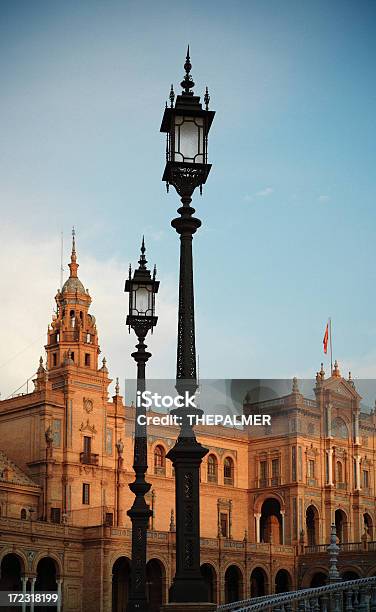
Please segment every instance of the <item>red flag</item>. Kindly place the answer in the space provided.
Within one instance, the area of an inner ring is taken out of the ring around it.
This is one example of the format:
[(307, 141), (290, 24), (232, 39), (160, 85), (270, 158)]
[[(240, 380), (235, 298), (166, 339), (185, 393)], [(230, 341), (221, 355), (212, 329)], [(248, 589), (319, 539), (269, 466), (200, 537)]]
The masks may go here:
[(329, 324), (327, 323), (323, 340), (323, 343), (324, 353), (327, 354), (327, 350), (329, 334)]

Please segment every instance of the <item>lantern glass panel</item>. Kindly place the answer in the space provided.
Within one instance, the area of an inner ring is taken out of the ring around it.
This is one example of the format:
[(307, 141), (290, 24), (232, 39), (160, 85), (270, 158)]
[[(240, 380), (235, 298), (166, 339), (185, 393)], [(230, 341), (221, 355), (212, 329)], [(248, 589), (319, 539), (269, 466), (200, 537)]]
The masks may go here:
[(202, 117), (176, 116), (175, 121), (174, 146), (174, 161), (180, 162), (197, 163), (204, 164), (204, 123)]
[(132, 316), (152, 316), (153, 312), (153, 293), (151, 289), (144, 285), (134, 285), (132, 292)]

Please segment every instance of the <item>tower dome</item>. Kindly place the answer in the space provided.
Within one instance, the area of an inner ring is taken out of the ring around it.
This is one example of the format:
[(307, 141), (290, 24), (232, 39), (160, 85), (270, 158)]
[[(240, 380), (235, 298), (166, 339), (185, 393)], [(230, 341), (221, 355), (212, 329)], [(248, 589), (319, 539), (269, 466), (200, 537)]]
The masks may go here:
[(77, 262), (77, 258), (75, 244), (75, 232), (73, 228), (72, 233), (72, 243), (71, 262), (68, 264), (70, 269), (70, 276), (63, 285), (61, 291), (64, 295), (64, 293), (81, 293), (85, 294), (85, 289), (77, 274), (77, 270), (79, 266)]

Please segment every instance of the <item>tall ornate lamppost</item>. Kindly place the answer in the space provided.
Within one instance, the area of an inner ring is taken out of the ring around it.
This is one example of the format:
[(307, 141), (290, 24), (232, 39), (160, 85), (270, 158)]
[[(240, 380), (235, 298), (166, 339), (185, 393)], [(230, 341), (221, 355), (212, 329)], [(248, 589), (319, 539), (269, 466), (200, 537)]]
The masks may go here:
[[(207, 149), (208, 135), (215, 112), (207, 110), (210, 100), (207, 88), (204, 98), (205, 111), (201, 105), (199, 96), (195, 96), (191, 90), (194, 85), (190, 72), (189, 46), (184, 67), (186, 73), (181, 84), (184, 92), (176, 97), (171, 86), (170, 107), (166, 105), (160, 131), (167, 133), (166, 165), (162, 179), (166, 184), (174, 186), (181, 199), (182, 206), (178, 210), (179, 216), (170, 223), (180, 236), (179, 300), (176, 387), (179, 394), (193, 396), (197, 389), (194, 306), (192, 246), (193, 235), (200, 226), (201, 221), (193, 216), (195, 209), (190, 206), (194, 190), (205, 183), (211, 167), (207, 162)], [(199, 472), (202, 459), (208, 452), (196, 439), (192, 424), (187, 415), (201, 416), (202, 410), (182, 407), (171, 412), (178, 417), (181, 426), (179, 437), (167, 456), (173, 463), (175, 471), (176, 523), (176, 573), (170, 589), (170, 602), (208, 602), (208, 592), (200, 570), (200, 523), (199, 500)]]
[[(151, 484), (146, 482), (145, 475), (147, 468), (147, 429), (145, 424), (139, 422), (139, 417), (145, 416), (145, 408), (137, 393), (137, 401), (136, 401), (133, 468), (135, 473), (135, 480), (128, 485), (135, 496), (132, 507), (127, 513), (132, 523), (132, 560), (130, 593), (126, 612), (147, 612), (148, 608), (146, 593), (146, 566), (147, 532), (148, 522), (152, 513), (145, 499), (146, 493), (150, 490)], [(155, 295), (158, 291), (159, 283), (156, 279), (156, 267), (152, 275), (146, 266), (145, 249), (144, 239), (142, 239), (141, 254), (139, 261), (139, 268), (134, 271), (133, 278), (130, 266), (129, 277), (125, 284), (125, 292), (129, 292), (129, 313), (126, 320), (126, 324), (133, 329), (138, 339), (137, 350), (131, 354), (137, 364), (137, 391), (141, 393), (145, 390), (145, 374), (146, 364), (151, 355), (146, 349), (145, 339), (149, 330), (153, 330), (157, 322), (155, 314)]]

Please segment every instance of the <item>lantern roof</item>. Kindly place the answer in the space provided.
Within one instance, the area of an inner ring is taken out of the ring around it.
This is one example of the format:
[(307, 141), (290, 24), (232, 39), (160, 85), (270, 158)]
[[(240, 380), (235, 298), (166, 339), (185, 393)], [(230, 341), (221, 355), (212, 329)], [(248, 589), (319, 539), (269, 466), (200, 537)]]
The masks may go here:
[(132, 273), (131, 264), (129, 267), (129, 277), (126, 281), (125, 286), (125, 292), (130, 292), (131, 283), (137, 283), (154, 284), (154, 293), (157, 293), (159, 286), (159, 281), (156, 280), (156, 266), (154, 266), (153, 275), (151, 275), (151, 271), (146, 266), (147, 262), (145, 254), (146, 250), (144, 237), (143, 235), (142, 242), (140, 252), (139, 267), (135, 270), (132, 279)]
[(176, 96), (175, 107), (174, 104), (175, 96), (172, 85), (169, 97), (170, 101), (170, 108), (166, 106), (162, 120), (160, 132), (170, 132), (173, 117), (177, 115), (185, 115), (206, 117), (208, 133), (216, 111), (208, 111), (209, 96), (207, 88), (204, 99), (206, 106), (206, 110), (203, 109), (199, 96), (195, 96), (191, 90), (195, 84), (190, 73), (192, 66), (190, 61), (189, 48), (188, 44), (186, 59), (184, 66), (185, 74), (181, 83), (183, 90), (181, 94)]

